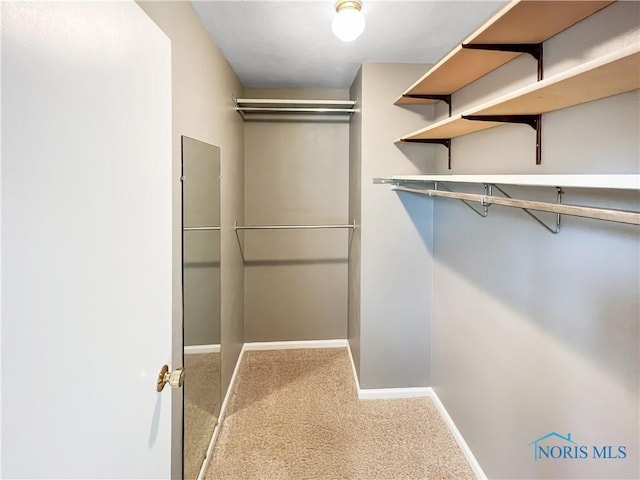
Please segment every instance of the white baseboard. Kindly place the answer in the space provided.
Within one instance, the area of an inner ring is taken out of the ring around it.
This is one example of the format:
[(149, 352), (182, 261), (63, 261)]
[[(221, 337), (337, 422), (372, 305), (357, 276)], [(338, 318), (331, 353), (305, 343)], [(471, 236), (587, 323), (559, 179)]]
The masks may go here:
[(426, 397), (430, 397), (432, 389), (429, 387), (412, 387), (408, 388), (392, 388), (370, 389), (359, 389), (358, 395), (359, 399), (365, 400), (378, 399), (394, 399), (403, 398)]
[(350, 361), (352, 369), (352, 371), (354, 379), (354, 383), (358, 394), (358, 398), (360, 398), (360, 390), (359, 380), (352, 353), (349, 342), (347, 340), (347, 348)]
[(348, 341), (345, 339), (333, 339), (329, 340), (292, 341), (270, 342), (252, 342), (244, 344), (244, 351), (269, 350), (303, 349), (320, 348), (340, 348), (348, 346)]
[(208, 465), (218, 436), (225, 417), (226, 409), (231, 395), (234, 388), (239, 369), (245, 350), (245, 346), (243, 345), (237, 359), (232, 375), (231, 379), (223, 400), (220, 411), (217, 423), (214, 429), (207, 451), (206, 455), (198, 475), (197, 480), (204, 480), (206, 470)]
[(458, 429), (433, 388), (429, 388), (430, 392), (429, 396), (431, 397), (442, 418), (452, 434), (470, 465), (474, 473), (479, 480), (487, 480), (487, 477)]
[(216, 353), (220, 353), (220, 344), (211, 344), (209, 345), (204, 345), (184, 346), (184, 353), (188, 355), (189, 354)]

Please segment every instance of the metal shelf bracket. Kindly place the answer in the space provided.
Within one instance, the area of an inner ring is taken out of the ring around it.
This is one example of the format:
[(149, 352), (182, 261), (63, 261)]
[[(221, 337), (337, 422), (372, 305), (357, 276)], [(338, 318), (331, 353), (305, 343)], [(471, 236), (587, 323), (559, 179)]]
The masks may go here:
[(431, 100), (435, 100), (442, 101), (448, 105), (448, 114), (450, 118), (452, 114), (452, 94), (404, 94), (401, 96), (408, 98), (424, 99)]
[(445, 139), (403, 139), (402, 142), (407, 143), (418, 143), (435, 144), (439, 144), (445, 146), (448, 150), (448, 169), (451, 170), (451, 141), (450, 137)]
[(466, 44), (462, 43), (460, 47), (467, 49), (487, 50), (513, 52), (529, 54), (535, 59), (537, 60), (537, 77), (538, 81), (542, 80), (544, 75), (543, 66), (543, 43), (531, 44), (512, 43), (504, 44), (483, 44), (479, 43), (475, 44)]
[(462, 119), (473, 121), (481, 121), (505, 123), (511, 123), (524, 124), (528, 125), (536, 131), (536, 165), (541, 165), (542, 133), (542, 114), (537, 114), (535, 115), (462, 115)]

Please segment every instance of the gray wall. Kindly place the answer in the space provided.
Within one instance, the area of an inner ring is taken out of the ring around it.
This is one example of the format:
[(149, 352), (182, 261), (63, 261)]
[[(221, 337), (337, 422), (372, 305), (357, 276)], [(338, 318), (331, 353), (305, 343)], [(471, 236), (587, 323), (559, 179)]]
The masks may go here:
[[(221, 148), (221, 272), (221, 295), (222, 393), (226, 391), (243, 342), (243, 297), (244, 269), (233, 226), (235, 219), (242, 221), (244, 212), (243, 175), (243, 124), (233, 107), (231, 95), (242, 96), (243, 87), (220, 51), (213, 41), (188, 2), (139, 2), (139, 4), (172, 41), (173, 143), (173, 245), (181, 245), (180, 158), (180, 135), (186, 135), (217, 146)], [(180, 249), (176, 247), (173, 258), (173, 302), (174, 308), (173, 367), (178, 367), (182, 359), (181, 300), (181, 275), (182, 265)], [(181, 403), (176, 397), (179, 393), (174, 392), (174, 432), (181, 432)], [(175, 478), (180, 471), (181, 457), (172, 460), (172, 474)]]
[[(412, 111), (392, 105), (398, 95), (426, 69), (424, 65), (378, 64), (364, 64), (353, 86), (353, 93), (359, 93), (361, 80), (361, 116), (353, 126), (352, 133), (361, 132), (360, 140), (351, 138), (352, 172), (361, 175), (360, 207), (361, 215), (360, 250), (360, 316), (356, 306), (351, 308), (350, 332), (360, 332), (359, 365), (359, 381), (362, 388), (430, 386), (429, 364), (431, 339), (430, 335), (432, 278), (432, 214), (430, 204), (422, 199), (407, 197), (400, 198), (390, 193), (388, 187), (373, 185), (373, 178), (395, 174), (418, 173), (430, 167), (433, 154), (410, 146), (400, 148), (393, 144), (399, 136), (426, 123), (432, 113), (432, 108)], [(357, 286), (357, 257), (352, 260), (353, 284)], [(352, 200), (352, 205), (357, 212), (357, 202)], [(351, 187), (357, 189), (355, 176)], [(351, 337), (351, 344), (357, 346), (357, 341)], [(352, 164), (360, 161), (359, 167)]]
[[(564, 216), (561, 234), (553, 236), (519, 210), (491, 207), (488, 219), (480, 218), (459, 202), (438, 198), (434, 210), (434, 241), (433, 386), (489, 478), (639, 478), (639, 391), (639, 268), (638, 227)], [(640, 96), (636, 91), (543, 116), (543, 165), (534, 166), (534, 131), (524, 126), (504, 126), (453, 141), (453, 173), (639, 173)], [(638, 40), (639, 3), (620, 2), (545, 43), (546, 76), (620, 46)], [(532, 448), (528, 443), (550, 432), (569, 433), (580, 444), (626, 445), (629, 456), (623, 460), (601, 460), (533, 461)], [(454, 95), (454, 112), (518, 85), (535, 81), (535, 63), (527, 58), (521, 58)], [(638, 209), (638, 195), (566, 190), (565, 202)], [(509, 189), (512, 194), (555, 201), (554, 189)], [(436, 171), (447, 174), (444, 148), (423, 146), (437, 154)], [(424, 209), (430, 209), (430, 200), (423, 200)], [(444, 105), (437, 108), (442, 118)]]
[[(241, 234), (245, 243), (245, 342), (346, 338), (347, 294), (347, 262), (348, 230), (326, 230), (288, 231), (247, 231)], [(315, 121), (308, 117), (288, 120), (281, 117), (275, 121), (245, 122), (245, 219), (248, 224), (348, 224), (348, 141), (349, 127), (345, 120)], [(346, 90), (297, 90), (247, 89), (245, 96), (251, 98), (349, 98)]]
[[(220, 280), (220, 231), (197, 231), (189, 230), (184, 232), (184, 270), (183, 274), (184, 288), (184, 346), (220, 344), (221, 289)], [(182, 137), (183, 165), (183, 223), (185, 227), (220, 226), (220, 148), (188, 137)]]
[[(360, 68), (351, 86), (350, 93), (350, 98), (357, 101), (356, 110), (350, 121), (349, 132), (349, 218), (354, 220), (357, 226), (361, 225), (361, 193), (362, 149), (362, 68)], [(354, 230), (349, 247), (348, 274), (348, 340), (357, 376), (360, 377), (360, 345), (361, 325), (360, 304), (361, 274), (360, 270), (361, 260), (361, 240), (360, 227)]]

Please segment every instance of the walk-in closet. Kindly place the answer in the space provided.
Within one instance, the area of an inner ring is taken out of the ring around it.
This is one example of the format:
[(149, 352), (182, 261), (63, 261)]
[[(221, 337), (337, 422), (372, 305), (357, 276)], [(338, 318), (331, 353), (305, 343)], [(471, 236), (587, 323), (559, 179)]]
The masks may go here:
[(1, 2), (2, 79), (1, 235), (0, 478), (169, 478), (178, 480), (427, 479), (636, 479), (640, 477), (640, 1), (604, 0), (389, 1), (385, 0), (251, 1), (126, 1), (118, 2)]

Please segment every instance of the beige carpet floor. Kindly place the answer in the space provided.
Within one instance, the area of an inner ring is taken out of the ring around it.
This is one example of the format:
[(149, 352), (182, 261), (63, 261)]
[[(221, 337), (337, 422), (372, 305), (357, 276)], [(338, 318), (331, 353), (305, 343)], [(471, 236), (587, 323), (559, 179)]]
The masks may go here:
[(307, 350), (251, 351), (245, 353), (227, 409), (220, 433), (205, 475), (208, 480), (223, 479), (263, 479), (267, 480), (330, 479), (370, 480), (383, 479), (461, 479), (476, 478), (431, 400), (427, 398), (384, 400), (358, 400), (347, 349), (312, 349)]
[(220, 353), (206, 353), (204, 354), (189, 354), (184, 357), (185, 374), (184, 393), (185, 397), (184, 452), (184, 480), (196, 480), (207, 451), (217, 420), (220, 408)]

